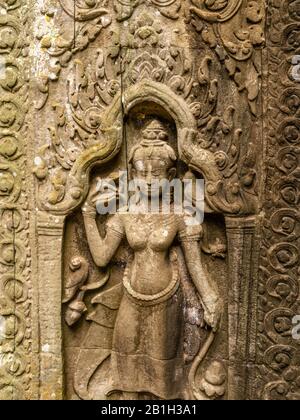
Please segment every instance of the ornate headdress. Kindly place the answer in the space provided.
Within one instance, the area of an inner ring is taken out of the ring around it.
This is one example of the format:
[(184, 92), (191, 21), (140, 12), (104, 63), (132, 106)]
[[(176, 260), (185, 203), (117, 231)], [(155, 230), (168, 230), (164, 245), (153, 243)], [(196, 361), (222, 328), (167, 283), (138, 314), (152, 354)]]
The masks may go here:
[(130, 163), (142, 160), (149, 159), (158, 159), (166, 161), (167, 164), (173, 164), (177, 159), (174, 149), (165, 141), (168, 139), (168, 134), (166, 130), (161, 122), (157, 120), (152, 120), (146, 127), (142, 132), (143, 136), (142, 141), (136, 146), (131, 150), (129, 161)]

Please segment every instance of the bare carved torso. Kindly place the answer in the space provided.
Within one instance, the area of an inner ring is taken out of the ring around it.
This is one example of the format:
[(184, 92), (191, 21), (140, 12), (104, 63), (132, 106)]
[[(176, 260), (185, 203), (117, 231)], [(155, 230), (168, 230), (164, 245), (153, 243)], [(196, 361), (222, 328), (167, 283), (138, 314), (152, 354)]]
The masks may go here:
[(167, 288), (172, 279), (172, 269), (169, 256), (169, 251), (178, 231), (179, 227), (178, 218), (174, 215), (151, 215), (124, 215), (120, 217), (123, 224), (128, 242), (134, 253), (134, 259), (131, 268), (130, 282), (132, 287), (136, 292), (149, 295), (158, 293)]

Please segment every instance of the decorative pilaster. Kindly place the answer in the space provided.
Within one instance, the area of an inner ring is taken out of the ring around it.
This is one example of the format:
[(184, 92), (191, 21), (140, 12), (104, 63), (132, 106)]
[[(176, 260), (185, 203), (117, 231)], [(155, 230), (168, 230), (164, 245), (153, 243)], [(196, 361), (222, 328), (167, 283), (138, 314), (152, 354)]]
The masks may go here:
[(38, 261), (39, 285), (39, 313), (40, 335), (40, 398), (46, 400), (53, 400), (62, 399), (63, 395), (63, 363), (62, 340), (62, 332), (61, 328), (62, 320), (61, 310), (62, 288), (62, 242), (64, 227), (64, 217), (53, 216), (46, 213), (40, 212), (38, 216), (38, 224), (37, 228), (39, 253)]
[(229, 348), (228, 346), (229, 361), (228, 384), (228, 398), (231, 400), (237, 400), (246, 399), (247, 393), (247, 388), (248, 368), (255, 359), (255, 349), (250, 345), (254, 327), (256, 323), (256, 305), (255, 300), (257, 284), (257, 273), (258, 247), (256, 241), (256, 235), (257, 219), (255, 216), (239, 218), (226, 217), (226, 225), (228, 244), (228, 317), (229, 321), (228, 326)]

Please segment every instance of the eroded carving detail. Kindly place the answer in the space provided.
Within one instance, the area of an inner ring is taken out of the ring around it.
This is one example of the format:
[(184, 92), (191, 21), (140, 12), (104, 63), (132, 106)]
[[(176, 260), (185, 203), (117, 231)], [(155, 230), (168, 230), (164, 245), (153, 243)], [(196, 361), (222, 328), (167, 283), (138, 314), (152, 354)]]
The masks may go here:
[[(109, 281), (109, 273), (95, 283), (87, 282), (88, 266), (84, 258), (72, 258), (70, 269), (74, 272), (66, 281), (64, 303), (69, 302), (65, 318), (68, 325), (72, 326), (87, 309), (83, 301), (85, 290), (100, 290), (90, 301), (94, 308), (85, 318), (92, 323), (84, 341), (102, 353), (94, 356), (93, 370), (82, 368), (89, 350), (83, 346), (79, 354), (75, 371), (75, 391), (79, 397), (85, 399), (90, 380), (105, 362), (110, 364), (109, 375), (105, 383), (97, 385), (98, 395), (89, 394), (88, 398), (144, 398), (148, 396), (165, 399), (182, 398), (186, 399), (195, 398), (201, 399), (220, 398), (225, 394), (226, 373), (221, 363), (215, 362), (208, 367), (199, 386), (198, 370), (213, 342), (220, 323), (222, 312), (222, 302), (216, 287), (202, 264), (199, 243), (202, 238), (202, 226), (189, 226), (185, 214), (162, 214), (144, 213), (142, 202), (137, 204), (140, 214), (121, 209), (108, 220), (105, 237), (100, 236), (96, 221), (96, 205), (103, 199), (105, 203), (109, 194), (100, 194), (93, 186), (82, 209), (89, 247), (95, 264), (99, 267), (106, 267), (124, 238), (128, 241), (131, 255), (127, 261), (122, 282), (105, 290), (100, 289)], [(175, 177), (176, 153), (167, 142), (167, 133), (159, 121), (151, 121), (143, 132), (143, 139), (130, 151), (129, 160), (134, 180), (152, 177), (162, 179)], [(203, 321), (210, 328), (202, 347), (199, 342), (200, 336), (191, 338), (196, 342), (191, 345), (188, 328), (201, 329)], [(97, 327), (102, 333), (103, 344), (97, 344)], [(181, 245), (176, 244), (176, 237)], [(141, 164), (146, 168), (141, 170)]]
[[(259, 93), (261, 69), (259, 56), (254, 47), (261, 46), (264, 42), (264, 26), (265, 6), (263, 1), (250, 1), (244, 7), (241, 0), (234, 0), (223, 2), (214, 1), (207, 4), (208, 2), (192, 0), (192, 3), (199, 6), (191, 8), (192, 20), (194, 15), (198, 16), (210, 23), (205, 25), (203, 22), (193, 21), (195, 26), (202, 36), (203, 41), (207, 43), (215, 51), (218, 58), (225, 66), (229, 74), (234, 80), (237, 85), (240, 92), (246, 90), (250, 108), (252, 113), (256, 115), (258, 111), (257, 104)], [(239, 14), (236, 13), (240, 10)]]
[[(256, 116), (249, 116), (249, 125), (245, 130), (240, 121), (243, 113), (231, 104), (225, 109), (217, 93), (221, 87), (220, 74), (216, 69), (216, 57), (220, 57), (221, 52), (216, 53), (212, 43), (208, 43), (207, 53), (202, 53), (200, 63), (193, 63), (189, 49), (176, 47), (178, 40), (175, 32), (163, 27), (156, 17), (145, 11), (139, 15), (133, 16), (129, 27), (115, 27), (111, 39), (112, 46), (105, 49), (98, 49), (92, 61), (86, 64), (79, 60), (74, 63), (69, 83), (69, 95), (70, 111), (59, 104), (53, 104), (56, 116), (55, 126), (50, 127), (51, 143), (40, 151), (36, 164), (35, 173), (39, 179), (45, 179), (49, 176), (52, 188), (42, 193), (47, 195), (49, 204), (46, 208), (62, 212), (78, 205), (86, 193), (78, 178), (74, 173), (73, 166), (81, 154), (88, 155), (88, 151), (101, 142), (109, 147), (111, 131), (106, 121), (107, 109), (118, 101), (121, 107), (120, 89), (122, 84), (123, 91), (121, 95), (126, 102), (126, 89), (149, 80), (169, 87), (174, 98), (184, 99), (194, 117), (198, 130), (196, 137), (186, 140), (181, 150), (183, 160), (187, 161), (193, 169), (203, 174), (207, 182), (207, 200), (213, 211), (238, 214), (251, 214), (257, 210), (257, 177), (255, 148), (252, 142), (261, 136)], [(248, 53), (236, 58), (233, 52), (225, 54), (225, 45), (223, 49), (224, 58), (220, 62), (234, 63), (238, 77), (247, 77), (247, 81), (241, 79), (237, 80), (237, 93), (247, 90), (252, 114), (259, 98), (259, 71), (255, 70), (256, 43), (246, 48)], [(264, 13), (257, 13), (259, 25), (255, 29), (262, 26)], [(115, 144), (121, 144), (115, 138), (122, 133), (120, 131), (113, 134)], [(254, 18), (251, 13), (243, 11), (249, 21)], [(66, 190), (72, 190), (71, 198), (66, 196)], [(242, 143), (246, 143), (247, 150), (242, 152)], [(109, 154), (109, 149), (104, 147), (103, 153)], [(225, 34), (231, 35), (230, 29), (225, 29)], [(208, 159), (211, 163), (205, 169), (205, 163)], [(192, 156), (197, 156), (198, 161), (192, 161)], [(206, 29), (202, 26), (202, 38)], [(122, 126), (121, 120), (116, 125)], [(114, 144), (110, 149), (115, 150)]]
[[(189, 177), (204, 177), (206, 181), (206, 212), (228, 215), (251, 215), (258, 211), (259, 151), (262, 129), (261, 125), (260, 78), (261, 67), (259, 46), (263, 46), (264, 4), (256, 2), (243, 3), (239, 1), (218, 2), (186, 1), (137, 1), (115, 0), (114, 2), (98, 1), (87, 4), (83, 1), (76, 1), (75, 20), (72, 10), (73, 2), (61, 1), (59, 12), (64, 14), (74, 26), (76, 37), (69, 33), (52, 33), (58, 25), (54, 12), (43, 10), (51, 29), (47, 34), (42, 24), (39, 45), (47, 56), (53, 56), (52, 69), (38, 81), (40, 90), (45, 95), (37, 106), (43, 113), (43, 107), (54, 111), (47, 116), (48, 132), (44, 132), (42, 147), (36, 152), (34, 172), (38, 181), (38, 207), (45, 212), (64, 216), (79, 208), (87, 197), (91, 172), (97, 167), (102, 168), (115, 157), (119, 158), (128, 144), (125, 123), (135, 109), (141, 107), (141, 123), (147, 114), (143, 107), (155, 109), (155, 115), (173, 121), (181, 165), (188, 165)], [(100, 386), (97, 391), (89, 389), (89, 380), (99, 368), (107, 369), (113, 340), (112, 333), (122, 299), (122, 289), (119, 284), (109, 291), (103, 288), (109, 284), (110, 276), (106, 271), (97, 282), (90, 281), (91, 272), (86, 253), (75, 252), (67, 262), (67, 281), (64, 285), (65, 321), (74, 330), (87, 320), (91, 325), (91, 331), (78, 359), (74, 376), (74, 385), (77, 395), (83, 399), (104, 397), (108, 392)], [(224, 397), (226, 393), (225, 363), (217, 362), (206, 365), (205, 356), (215, 338), (212, 332), (199, 354), (199, 330), (203, 314), (191, 311), (186, 315), (185, 324), (186, 342), (185, 359), (191, 368), (189, 374), (190, 392), (199, 399)], [(289, 239), (295, 237), (289, 213), (281, 228), (279, 220), (274, 220), (274, 229), (285, 231), (287, 248), (275, 247), (268, 250), (267, 259), (282, 277), (279, 281), (273, 278), (268, 285), (273, 294), (284, 297), (280, 281), (288, 282), (287, 269), (300, 257)], [(287, 142), (281, 170), (291, 173), (298, 160), (298, 151), (293, 147), (297, 140), (297, 96), (290, 101), (287, 91), (282, 106), (289, 119), (283, 128)], [(297, 201), (294, 182), (287, 178), (284, 185), (277, 183), (278, 201)], [(53, 101), (49, 91), (49, 79), (64, 85), (58, 77), (60, 73), (64, 75), (67, 87), (68, 101), (61, 100), (58, 94)], [(202, 251), (214, 257), (225, 257), (227, 247), (218, 240), (213, 244), (207, 244), (204, 236), (201, 241)], [(267, 326), (274, 321), (277, 327), (269, 333), (270, 339), (278, 336), (278, 328), (285, 335), (287, 313), (277, 322), (278, 315), (276, 311), (264, 322)], [(181, 271), (181, 277), (187, 277), (185, 262), (178, 254), (171, 265)], [(199, 308), (198, 298), (194, 296), (189, 303), (188, 309)], [(286, 298), (287, 302), (294, 298), (296, 290), (294, 282)], [(99, 346), (99, 335), (91, 332), (105, 323)], [(90, 291), (98, 292), (90, 302), (89, 297)], [(9, 112), (12, 121), (14, 109), (12, 105)], [(93, 357), (89, 356), (87, 350), (93, 348)], [(167, 387), (164, 397), (171, 396)], [(242, 228), (240, 234), (242, 244), (244, 232)], [(188, 40), (182, 35), (189, 31)], [(126, 167), (123, 160), (119, 165)]]
[(299, 168), (299, 150), (298, 87), (297, 79), (293, 78), (292, 63), (298, 48), (298, 42), (295, 42), (299, 16), (295, 11), (299, 2), (284, 1), (278, 4), (272, 3), (269, 12), (269, 24), (267, 33), (269, 61), (269, 71), (267, 88), (269, 97), (267, 107), (269, 117), (266, 124), (268, 147), (267, 154), (269, 162), (266, 183), (263, 228), (264, 243), (261, 261), (260, 303), (258, 345), (258, 363), (263, 366), (260, 370), (260, 385), (261, 394), (257, 396), (268, 400), (280, 399), (299, 399), (300, 388), (299, 377), (299, 341), (292, 339), (292, 318), (299, 313), (299, 184), (298, 180)]
[(27, 128), (24, 120), (28, 105), (28, 83), (25, 75), (27, 63), (28, 12), (25, 6), (21, 10), (19, 1), (0, 2), (1, 16), (0, 21), (0, 49), (1, 65), (0, 88), (0, 224), (0, 357), (0, 399), (26, 399), (33, 392), (31, 380), (32, 376), (31, 363), (32, 335), (31, 314), (31, 273), (30, 266), (31, 260), (28, 235), (28, 199), (25, 182), (26, 158), (24, 154), (27, 138)]

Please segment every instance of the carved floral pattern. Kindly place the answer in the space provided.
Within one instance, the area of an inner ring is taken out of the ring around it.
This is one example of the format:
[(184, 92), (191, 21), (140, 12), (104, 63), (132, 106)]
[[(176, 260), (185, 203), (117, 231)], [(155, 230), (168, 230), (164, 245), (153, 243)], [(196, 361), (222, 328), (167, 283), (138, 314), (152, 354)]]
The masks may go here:
[[(200, 0), (192, 0), (192, 3), (196, 6), (191, 8), (191, 18), (194, 25), (201, 34), (204, 42), (214, 49), (218, 58), (225, 66), (229, 74), (234, 80), (237, 85), (240, 92), (246, 91), (251, 112), (256, 115), (258, 111), (257, 108), (257, 103), (259, 92), (260, 68), (258, 56), (255, 48), (262, 46), (264, 42), (264, 36), (263, 29), (265, 13), (264, 8), (264, 2), (260, 1), (252, 1), (248, 2), (247, 6), (242, 6), (242, 0), (234, 0), (222, 2), (216, 1), (208, 2)], [(209, 22), (205, 25), (203, 21)], [(197, 18), (201, 18), (200, 22)]]
[(24, 172), (26, 168), (26, 161), (24, 151), (27, 138), (27, 129), (24, 121), (28, 104), (28, 85), (25, 81), (27, 48), (26, 39), (28, 35), (27, 12), (26, 7), (20, 9), (21, 3), (17, 0), (1, 1), (0, 36), (1, 72), (0, 83), (0, 227), (0, 333), (0, 399), (24, 399), (29, 397), (31, 385), (31, 315), (30, 255), (28, 233), (28, 208), (26, 188), (24, 181)]
[[(34, 171), (38, 179), (42, 181), (49, 178), (48, 189), (45, 193), (48, 198), (47, 208), (58, 212), (57, 204), (61, 204), (61, 212), (69, 206), (75, 207), (83, 197), (83, 188), (75, 178), (68, 175), (79, 156), (98, 142), (103, 136), (103, 115), (118, 94), (133, 85), (148, 80), (164, 84), (188, 104), (199, 128), (194, 152), (185, 158), (189, 160), (199, 147), (215, 155), (212, 160), (218, 174), (211, 180), (207, 178), (207, 195), (209, 204), (214, 211), (232, 214), (251, 214), (257, 210), (257, 177), (255, 149), (251, 140), (260, 135), (259, 127), (253, 124), (253, 129), (247, 134), (240, 126), (235, 108), (231, 105), (224, 111), (218, 111), (220, 76), (213, 70), (216, 64), (212, 54), (216, 55), (225, 66), (236, 83), (238, 93), (246, 91), (254, 124), (257, 119), (255, 115), (259, 96), (259, 83), (260, 69), (256, 58), (257, 54), (256, 47), (262, 44), (263, 38), (259, 37), (264, 19), (264, 6), (252, 1), (243, 12), (245, 26), (243, 34), (231, 33), (230, 27), (236, 24), (232, 20), (241, 6), (241, 2), (234, 2), (234, 7), (230, 4), (208, 4), (213, 16), (207, 16), (194, 6), (202, 2), (193, 2), (193, 7), (189, 8), (192, 21), (208, 46), (208, 54), (203, 56), (200, 63), (194, 63), (184, 48), (178, 48), (176, 34), (166, 27), (150, 12), (134, 15), (133, 10), (145, 2), (114, 1), (114, 10), (128, 10), (122, 19), (117, 13), (116, 20), (130, 19), (130, 25), (112, 31), (111, 48), (99, 49), (88, 65), (78, 60), (69, 65), (73, 75), (69, 81), (69, 100), (72, 116), (59, 104), (52, 104), (57, 118), (54, 126), (49, 127), (52, 143), (40, 150)], [(80, 31), (82, 21), (106, 18), (108, 25), (114, 22), (112, 9), (99, 7), (106, 2), (97, 2), (88, 8), (83, 8), (84, 2), (79, 2), (75, 21)], [(76, 35), (76, 48), (64, 43), (63, 50), (58, 50), (56, 43), (46, 46), (49, 56), (62, 57), (68, 54), (68, 62), (75, 53), (88, 46), (88, 42), (79, 47), (81, 37), (78, 31)], [(150, 1), (151, 5), (162, 10), (168, 10), (180, 2), (172, 1)], [(43, 107), (49, 93), (48, 78), (40, 90), (45, 95), (38, 107)], [(222, 49), (212, 32), (215, 21), (223, 43)], [(241, 154), (241, 138), (249, 137), (246, 153)], [(72, 17), (72, 11), (68, 2), (62, 2), (65, 12)], [(56, 80), (62, 66), (56, 61), (54, 74)], [(196, 171), (206, 174), (200, 163), (193, 165)], [(293, 127), (287, 127), (288, 135), (294, 137)], [(72, 199), (67, 200), (66, 190), (72, 190)], [(202, 20), (199, 26), (194, 15)], [(210, 25), (204, 26), (205, 19)]]
[[(74, 24), (75, 36), (69, 37), (61, 28), (53, 35), (50, 25), (35, 32), (40, 50), (49, 60), (48, 73), (38, 76), (37, 85), (42, 97), (35, 106), (42, 110), (48, 98), (50, 82), (57, 81), (61, 72), (76, 69), (68, 85), (70, 109), (56, 103), (51, 104), (56, 120), (49, 127), (50, 143), (40, 150), (36, 162), (35, 173), (47, 198), (46, 208), (51, 211), (60, 203), (64, 215), (85, 197), (77, 179), (70, 175), (78, 159), (105, 138), (102, 131), (105, 112), (114, 102), (120, 93), (122, 83), (126, 89), (140, 82), (149, 81), (164, 84), (179, 98), (184, 100), (193, 114), (198, 129), (191, 145), (191, 151), (205, 150), (217, 169), (217, 175), (208, 186), (207, 193), (214, 211), (230, 214), (254, 213), (257, 209), (257, 174), (255, 148), (250, 140), (246, 151), (240, 149), (241, 139), (245, 134), (236, 117), (237, 110), (232, 106), (222, 112), (218, 109), (218, 88), (220, 81), (213, 69), (219, 63), (235, 84), (241, 103), (248, 103), (253, 127), (260, 116), (261, 48), (264, 44), (265, 9), (262, 1), (220, 0), (111, 0), (77, 0), (74, 20), (74, 0), (59, 0), (60, 7)], [(300, 174), (299, 170), (300, 136), (300, 87), (295, 78), (297, 68), (292, 59), (299, 52), (300, 17), (298, 0), (285, 0), (269, 3), (267, 40), (269, 76), (262, 79), (269, 98), (266, 106), (268, 147), (266, 160), (268, 164), (265, 193), (259, 310), (258, 345), (259, 384), (256, 396), (267, 399), (300, 399), (299, 343), (291, 338), (292, 317), (300, 312), (299, 298)], [(31, 315), (30, 251), (28, 241), (28, 205), (24, 179), (27, 130), (24, 120), (28, 104), (25, 66), (27, 53), (28, 18), (24, 2), (17, 0), (0, 0), (1, 15), (0, 20), (0, 56), (5, 58), (5, 73), (0, 79), (0, 296), (0, 354), (0, 398), (25, 398), (30, 389)], [(197, 33), (197, 42), (205, 44), (209, 53), (196, 63), (174, 42), (166, 47), (166, 29), (151, 13), (140, 16), (137, 12), (140, 5), (146, 5), (171, 21), (187, 15), (187, 24), (192, 23)], [(95, 41), (101, 32), (127, 20), (130, 24), (123, 40), (116, 32), (112, 38), (113, 44), (110, 51), (95, 49), (88, 64), (72, 59)], [(39, 12), (52, 23), (54, 15), (50, 0), (49, 5)], [(72, 202), (65, 205), (67, 192), (71, 194)]]
[(265, 239), (262, 252), (259, 308), (258, 363), (262, 365), (260, 372), (259, 393), (256, 397), (272, 400), (300, 399), (299, 341), (292, 338), (292, 318), (299, 313), (299, 228), (299, 126), (299, 83), (291, 77), (291, 65), (293, 56), (298, 48), (299, 26), (299, 1), (284, 1), (279, 3), (270, 2), (268, 33), (267, 31), (269, 62), (269, 80), (267, 86), (269, 98), (267, 106), (268, 112), (267, 152), (268, 166), (265, 194), (265, 217), (263, 221), (263, 235)]
[(156, 6), (162, 15), (172, 19), (176, 19), (179, 17), (178, 12), (180, 11), (182, 2), (179, 0), (114, 0), (114, 6), (117, 13), (117, 20), (121, 21), (125, 20), (132, 16), (133, 12), (134, 12), (135, 8), (142, 4), (147, 3)]

